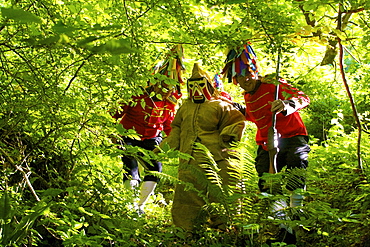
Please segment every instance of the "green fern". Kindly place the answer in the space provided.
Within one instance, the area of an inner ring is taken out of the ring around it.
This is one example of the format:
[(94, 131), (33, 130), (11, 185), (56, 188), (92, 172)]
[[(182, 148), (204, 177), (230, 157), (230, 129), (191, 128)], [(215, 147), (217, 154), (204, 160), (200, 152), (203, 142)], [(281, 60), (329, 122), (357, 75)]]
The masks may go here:
[(31, 231), (34, 231), (33, 226), (37, 221), (39, 217), (46, 214), (49, 210), (50, 205), (42, 201), (39, 202), (31, 209), (22, 213), (28, 214), (18, 218), (18, 212), (15, 212), (11, 205), (11, 200), (9, 196), (8, 191), (4, 190), (2, 194), (0, 201), (0, 212), (2, 212), (0, 216), (0, 246), (18, 246), (25, 242), (28, 237), (32, 235)]
[[(244, 143), (240, 143), (234, 146), (231, 152), (231, 156), (228, 160), (230, 164), (228, 173), (231, 177), (229, 183), (225, 186), (219, 173), (220, 169), (214, 159), (210, 151), (203, 145), (199, 143), (195, 143), (195, 152), (203, 152), (206, 158), (207, 159), (198, 165), (203, 169), (203, 174), (199, 174), (199, 169), (192, 169), (198, 181), (202, 183), (207, 188), (208, 194), (204, 192), (203, 193), (202, 197), (207, 203), (204, 209), (212, 213), (216, 212), (223, 215), (227, 216), (230, 222), (237, 225), (244, 224), (248, 221), (250, 213), (252, 210), (254, 195), (258, 188), (256, 186), (256, 177), (254, 165), (254, 161), (250, 152), (247, 145)], [(210, 203), (209, 198), (210, 193), (217, 198), (217, 203), (214, 202)]]

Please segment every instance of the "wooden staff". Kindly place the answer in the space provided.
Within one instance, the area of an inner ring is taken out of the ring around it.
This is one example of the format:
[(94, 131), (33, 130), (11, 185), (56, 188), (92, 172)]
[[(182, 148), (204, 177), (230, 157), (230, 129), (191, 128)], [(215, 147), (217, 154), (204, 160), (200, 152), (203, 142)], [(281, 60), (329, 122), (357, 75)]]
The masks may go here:
[[(269, 173), (273, 174), (278, 172), (277, 171), (277, 164), (276, 160), (278, 152), (279, 152), (278, 145), (278, 133), (276, 129), (276, 112), (272, 112), (272, 125), (269, 129), (268, 134), (267, 148), (268, 148), (270, 164), (269, 167)], [(278, 56), (276, 72), (276, 84), (275, 91), (274, 100), (278, 100), (279, 98), (279, 77), (280, 63), (281, 49), (279, 46), (278, 52)]]

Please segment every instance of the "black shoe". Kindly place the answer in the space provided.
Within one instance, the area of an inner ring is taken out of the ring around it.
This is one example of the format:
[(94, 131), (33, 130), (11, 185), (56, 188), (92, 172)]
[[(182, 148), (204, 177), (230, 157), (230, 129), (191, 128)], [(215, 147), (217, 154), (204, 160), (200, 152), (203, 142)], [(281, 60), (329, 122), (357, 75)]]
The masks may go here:
[(294, 232), (292, 233), (291, 233), (287, 230), (285, 228), (281, 228), (274, 238), (270, 239), (265, 242), (269, 245), (270, 245), (273, 243), (278, 243), (278, 242), (282, 243), (291, 244), (296, 244), (297, 242), (296, 237)]

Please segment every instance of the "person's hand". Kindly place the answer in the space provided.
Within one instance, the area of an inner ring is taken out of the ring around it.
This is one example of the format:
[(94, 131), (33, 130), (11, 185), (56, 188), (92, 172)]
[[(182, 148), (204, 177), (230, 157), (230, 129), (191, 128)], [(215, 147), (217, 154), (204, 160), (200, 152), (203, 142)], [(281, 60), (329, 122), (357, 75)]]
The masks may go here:
[(272, 102), (271, 101), (267, 102), (271, 105), (271, 112), (279, 113), (286, 110), (286, 104), (283, 100), (279, 99), (277, 100), (276, 100)]

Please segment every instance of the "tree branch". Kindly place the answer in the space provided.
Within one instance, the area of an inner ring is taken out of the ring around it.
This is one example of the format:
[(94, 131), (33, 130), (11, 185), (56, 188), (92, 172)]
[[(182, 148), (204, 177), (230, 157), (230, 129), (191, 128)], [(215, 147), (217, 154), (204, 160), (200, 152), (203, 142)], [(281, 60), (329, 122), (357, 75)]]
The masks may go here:
[(66, 92), (70, 87), (72, 83), (76, 78), (80, 70), (84, 65), (86, 61), (87, 60), (94, 54), (90, 54), (89, 56), (88, 54), (88, 57), (84, 59), (84, 60), (77, 69), (73, 76), (70, 80), (67, 86), (64, 90), (64, 93), (66, 93)]
[[(354, 117), (356, 121), (358, 131), (357, 152), (358, 165), (358, 169), (364, 173), (362, 165), (361, 154), (361, 137), (362, 131), (361, 133), (362, 128), (361, 123), (359, 119), (358, 114), (354, 100), (347, 81), (344, 69), (343, 62), (343, 57), (344, 51), (343, 46), (341, 43), (341, 38), (337, 36), (337, 39), (339, 47), (339, 60), (340, 70), (343, 82), (347, 93), (350, 100), (351, 105)], [(337, 28), (341, 31), (342, 29), (342, 19), (341, 4), (339, 4), (338, 20), (338, 24)]]
[(31, 192), (35, 197), (37, 201), (40, 201), (40, 199), (34, 189), (29, 179), (29, 175), (27, 174), (29, 171), (26, 174), (26, 172), (22, 167), (17, 165), (9, 155), (1, 148), (0, 147), (0, 151), (5, 158), (12, 166), (16, 168), (16, 170), (20, 171), (24, 178)]

